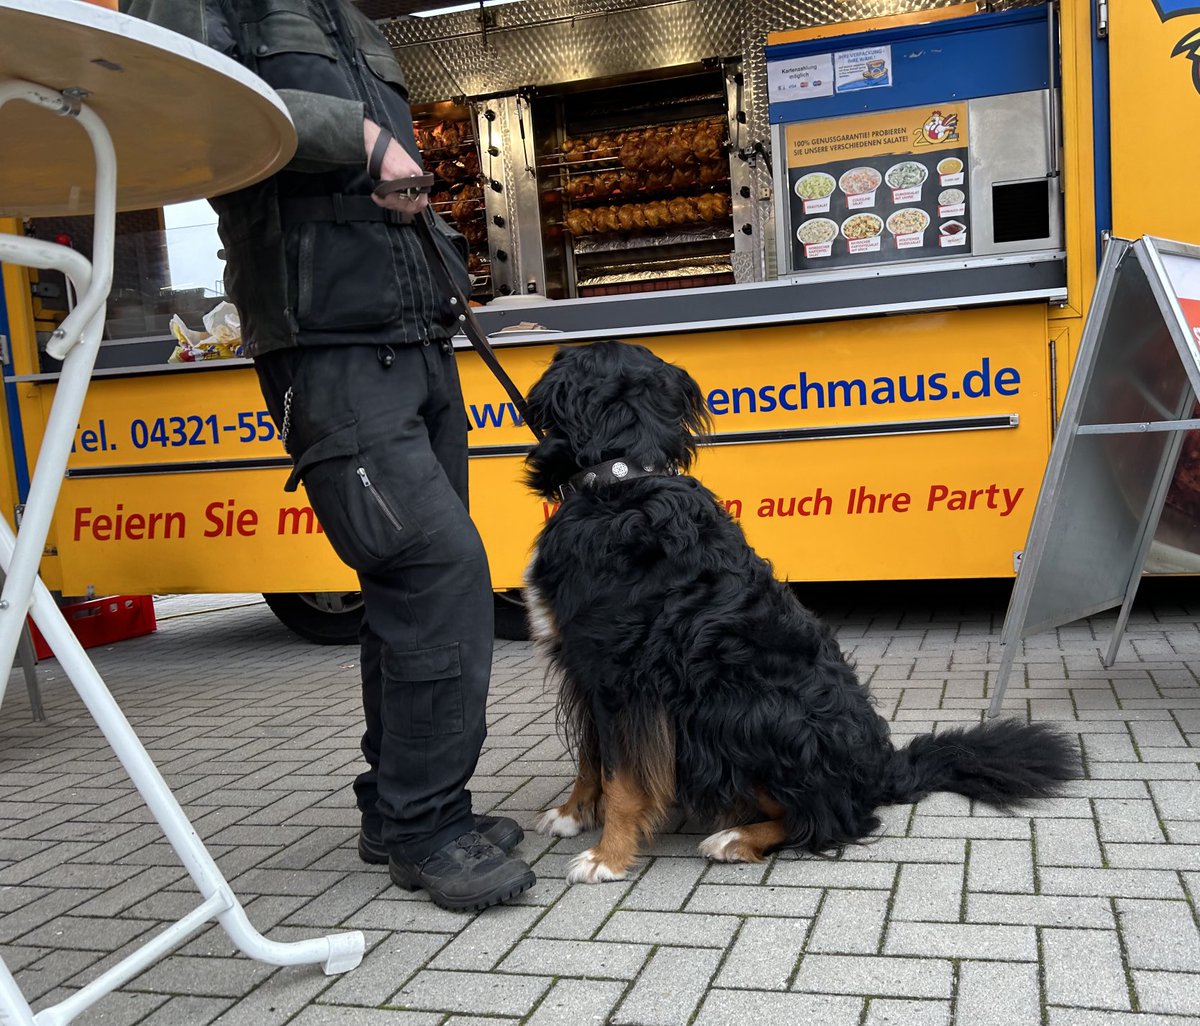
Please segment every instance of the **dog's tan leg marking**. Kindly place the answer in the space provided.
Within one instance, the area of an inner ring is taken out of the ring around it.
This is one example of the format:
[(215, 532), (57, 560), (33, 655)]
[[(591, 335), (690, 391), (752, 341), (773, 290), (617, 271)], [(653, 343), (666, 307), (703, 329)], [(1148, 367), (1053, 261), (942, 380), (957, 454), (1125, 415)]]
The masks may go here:
[(640, 838), (651, 833), (653, 829), (653, 811), (649, 796), (628, 771), (621, 771), (606, 779), (604, 785), (606, 812), (604, 830), (598, 845), (577, 855), (572, 861), (567, 876), (568, 883), (592, 883), (625, 879), (638, 851)]
[(622, 769), (604, 777), (602, 782), (604, 819), (604, 830), (599, 844), (577, 856), (572, 862), (566, 879), (570, 883), (624, 879), (638, 853), (639, 843), (644, 837), (648, 842), (666, 817), (674, 798), (676, 789), (673, 733), (663, 716), (658, 723), (658, 735), (642, 750), (640, 764), (634, 769)]
[(711, 860), (724, 862), (761, 862), (765, 851), (782, 843), (788, 838), (782, 818), (783, 808), (760, 789), (758, 793), (758, 805), (761, 811), (773, 819), (719, 832), (705, 839), (699, 846), (700, 853)]
[(602, 793), (599, 775), (586, 761), (581, 766), (570, 795), (563, 804), (544, 813), (539, 821), (537, 829), (541, 833), (563, 837), (575, 836), (582, 831), (594, 828), (601, 821), (600, 808)]

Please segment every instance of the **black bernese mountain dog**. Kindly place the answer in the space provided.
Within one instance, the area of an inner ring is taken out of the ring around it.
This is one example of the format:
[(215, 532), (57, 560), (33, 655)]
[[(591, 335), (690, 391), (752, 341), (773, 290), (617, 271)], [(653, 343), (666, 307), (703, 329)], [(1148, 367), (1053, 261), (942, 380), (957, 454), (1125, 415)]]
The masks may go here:
[(527, 458), (527, 483), (545, 498), (562, 502), (539, 536), (526, 578), (531, 632), (547, 652), (560, 682), (559, 715), (578, 761), (578, 777), (567, 801), (543, 815), (539, 830), (564, 837), (604, 823), (600, 842), (572, 860), (569, 882), (619, 881), (672, 807), (724, 827), (701, 843), (700, 852), (717, 861), (758, 861), (769, 851), (789, 847), (820, 853), (862, 840), (879, 827), (876, 808), (946, 789), (1005, 808), (1053, 794), (1081, 772), (1077, 747), (1067, 736), (1044, 725), (999, 721), (918, 737), (900, 751), (831, 632), (779, 582), (711, 492), (687, 472), (708, 421), (699, 385), (684, 371), (636, 344), (602, 342), (560, 349), (529, 395), (529, 419), (545, 435)]

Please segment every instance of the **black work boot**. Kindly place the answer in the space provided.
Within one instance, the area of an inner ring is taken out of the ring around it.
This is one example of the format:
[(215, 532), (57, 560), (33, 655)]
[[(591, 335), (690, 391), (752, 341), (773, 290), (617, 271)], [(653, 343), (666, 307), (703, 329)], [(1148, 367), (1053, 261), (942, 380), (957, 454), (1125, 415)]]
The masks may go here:
[(394, 855), (389, 858), (389, 874), (393, 883), (410, 891), (424, 889), (439, 907), (456, 911), (479, 910), (510, 899), (530, 888), (537, 881), (533, 871), (522, 861), (508, 855), (482, 837), (476, 830), (463, 834), (417, 863), (401, 861)]
[[(510, 818), (475, 815), (475, 830), (507, 855), (524, 839), (524, 831), (516, 821)], [(371, 864), (386, 865), (390, 856), (382, 838), (377, 816), (370, 824), (364, 816), (358, 840), (358, 853), (362, 861)]]

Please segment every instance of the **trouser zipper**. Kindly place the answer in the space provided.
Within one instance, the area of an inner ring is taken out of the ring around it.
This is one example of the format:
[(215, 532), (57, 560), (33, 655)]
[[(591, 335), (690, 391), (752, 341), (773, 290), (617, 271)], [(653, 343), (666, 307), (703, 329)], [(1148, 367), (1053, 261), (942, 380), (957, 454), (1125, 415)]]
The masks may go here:
[(356, 471), (364, 487), (372, 497), (384, 515), (397, 531), (403, 531), (403, 525), (384, 497), (372, 483), (364, 467), (359, 467)]

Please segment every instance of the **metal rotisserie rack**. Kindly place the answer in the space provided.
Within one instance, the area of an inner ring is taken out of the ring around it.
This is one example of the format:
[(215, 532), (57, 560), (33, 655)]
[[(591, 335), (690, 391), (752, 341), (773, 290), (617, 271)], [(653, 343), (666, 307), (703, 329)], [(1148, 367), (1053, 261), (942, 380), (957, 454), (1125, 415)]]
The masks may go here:
[(724, 77), (718, 69), (695, 73), (586, 87), (533, 97), (531, 106), (548, 284), (557, 283), (560, 295), (594, 296), (733, 283), (733, 233), (727, 103)]
[(465, 237), (469, 247), (468, 267), (472, 283), (472, 299), (484, 302), (493, 297), (493, 288), (484, 196), (484, 185), (480, 168), (480, 151), (475, 135), (475, 120), (468, 106), (445, 101), (415, 107), (413, 113), (417, 145), (422, 155), (426, 171), (436, 176), (429, 198), (433, 209)]

